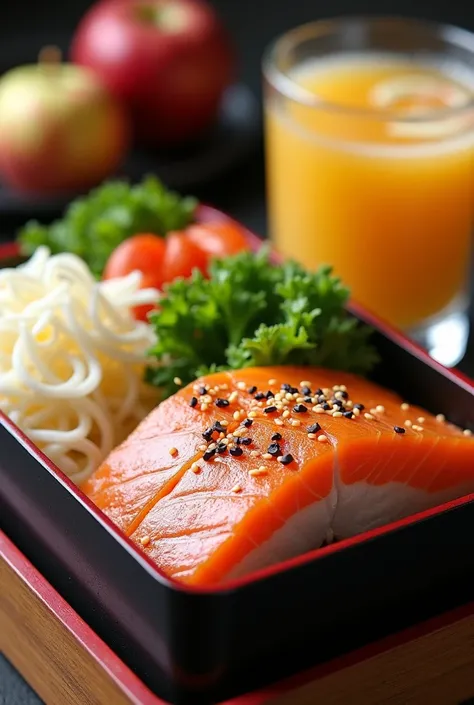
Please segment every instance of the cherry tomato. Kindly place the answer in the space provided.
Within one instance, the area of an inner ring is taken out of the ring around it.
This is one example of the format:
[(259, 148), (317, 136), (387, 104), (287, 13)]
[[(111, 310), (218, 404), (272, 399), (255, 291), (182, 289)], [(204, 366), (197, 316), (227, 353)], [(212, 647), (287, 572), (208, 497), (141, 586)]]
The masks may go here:
[(140, 270), (147, 280), (147, 285), (157, 288), (161, 288), (163, 281), (163, 263), (166, 249), (165, 238), (149, 233), (139, 233), (125, 240), (113, 251), (108, 260), (104, 270), (103, 279), (107, 279), (125, 276), (133, 271)]
[(188, 238), (206, 252), (212, 257), (223, 257), (235, 254), (240, 251), (250, 249), (244, 233), (243, 229), (236, 224), (224, 221), (199, 224), (189, 226), (186, 230)]
[(163, 265), (163, 269), (167, 283), (178, 277), (186, 278), (191, 276), (193, 269), (197, 268), (206, 274), (209, 255), (188, 237), (186, 231), (175, 231), (168, 234), (166, 238), (166, 250)]
[[(163, 265), (166, 247), (164, 238), (150, 233), (144, 233), (135, 235), (123, 241), (111, 254), (106, 264), (103, 275), (103, 279), (115, 278), (125, 276), (138, 269), (142, 274), (141, 288), (152, 288), (161, 289), (164, 282), (164, 272)], [(133, 315), (138, 320), (148, 320), (147, 314), (156, 307), (149, 304), (145, 304), (133, 308)]]

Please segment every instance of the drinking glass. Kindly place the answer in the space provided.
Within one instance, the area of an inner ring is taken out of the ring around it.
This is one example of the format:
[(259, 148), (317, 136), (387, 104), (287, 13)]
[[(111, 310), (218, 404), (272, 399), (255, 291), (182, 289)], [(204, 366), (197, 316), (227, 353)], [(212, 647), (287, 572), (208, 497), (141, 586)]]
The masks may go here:
[(455, 365), (464, 354), (468, 333), (467, 307), (474, 209), (474, 35), (459, 28), (413, 19), (356, 17), (314, 22), (292, 30), (276, 40), (266, 52), (263, 60), (267, 191), (270, 236), (279, 252), (312, 268), (328, 263), (350, 288), (353, 299), (380, 317), (405, 331), (445, 365)]

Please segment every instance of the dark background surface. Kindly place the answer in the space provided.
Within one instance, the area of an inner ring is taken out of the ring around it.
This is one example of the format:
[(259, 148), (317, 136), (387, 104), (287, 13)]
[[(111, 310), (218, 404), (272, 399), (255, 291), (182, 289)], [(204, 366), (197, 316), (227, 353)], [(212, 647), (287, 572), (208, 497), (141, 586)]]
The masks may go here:
[[(392, 0), (388, 1), (331, 0), (331, 4), (316, 0), (211, 0), (232, 33), (240, 58), (240, 76), (260, 100), (260, 62), (263, 49), (276, 35), (302, 22), (344, 14), (389, 14), (415, 16), (459, 25), (474, 31), (474, 4), (469, 0), (440, 0), (435, 4), (427, 0)], [(83, 0), (65, 0), (61, 3), (51, 0), (23, 0), (19, 2), (0, 0), (0, 70), (33, 59), (42, 45), (53, 43), (66, 50), (69, 38), (80, 16), (93, 3)], [(195, 190), (196, 195), (227, 211), (263, 236), (266, 228), (264, 176), (261, 144), (257, 144), (254, 153), (247, 163), (214, 184)], [(5, 659), (0, 656), (0, 705), (33, 705), (40, 702)], [(12, 235), (14, 224), (0, 212), (0, 237)]]

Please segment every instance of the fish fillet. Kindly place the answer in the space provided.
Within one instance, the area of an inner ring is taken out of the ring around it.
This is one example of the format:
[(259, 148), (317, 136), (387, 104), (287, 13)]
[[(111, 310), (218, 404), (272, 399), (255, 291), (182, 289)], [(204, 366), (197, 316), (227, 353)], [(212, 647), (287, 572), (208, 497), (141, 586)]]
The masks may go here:
[(474, 491), (474, 437), (418, 407), (408, 406), (394, 393), (354, 375), (322, 369), (278, 367), (248, 369), (232, 373), (220, 373), (204, 377), (162, 402), (106, 460), (81, 489), (152, 559), (167, 576), (193, 585), (212, 585), (279, 562), (320, 546), (325, 541), (346, 538)]

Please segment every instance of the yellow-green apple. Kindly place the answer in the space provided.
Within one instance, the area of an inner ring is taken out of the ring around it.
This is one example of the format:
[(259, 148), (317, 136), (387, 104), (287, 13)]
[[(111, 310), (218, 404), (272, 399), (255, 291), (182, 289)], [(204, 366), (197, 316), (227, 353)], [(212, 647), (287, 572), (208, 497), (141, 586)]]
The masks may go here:
[(130, 132), (127, 115), (123, 107), (90, 70), (70, 63), (40, 62), (34, 65), (19, 66), (6, 73), (0, 80), (0, 177), (2, 181), (17, 190), (30, 193), (47, 194), (84, 189), (95, 185), (115, 171), (123, 158), (128, 144)]
[(129, 106), (137, 139), (142, 143), (155, 146), (174, 145), (193, 139), (208, 128), (215, 120), (223, 92), (234, 77), (235, 57), (229, 37), (219, 17), (205, 0), (102, 0), (91, 7), (78, 26), (71, 48), (72, 60), (95, 71), (113, 93)]

